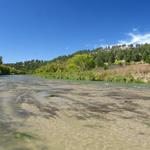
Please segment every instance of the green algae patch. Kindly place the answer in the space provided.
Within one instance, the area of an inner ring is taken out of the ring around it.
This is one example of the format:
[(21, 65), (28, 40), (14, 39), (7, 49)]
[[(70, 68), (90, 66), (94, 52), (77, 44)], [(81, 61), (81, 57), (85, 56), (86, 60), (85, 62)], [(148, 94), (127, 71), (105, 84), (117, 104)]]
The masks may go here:
[(35, 138), (31, 135), (27, 133), (20, 132), (16, 132), (15, 131), (14, 136), (16, 139), (25, 140), (30, 140)]

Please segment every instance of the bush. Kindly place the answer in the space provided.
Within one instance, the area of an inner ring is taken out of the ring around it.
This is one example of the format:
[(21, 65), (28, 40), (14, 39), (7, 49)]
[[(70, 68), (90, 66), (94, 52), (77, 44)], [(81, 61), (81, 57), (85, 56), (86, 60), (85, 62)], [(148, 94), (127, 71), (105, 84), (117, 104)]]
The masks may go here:
[(0, 75), (9, 75), (10, 73), (10, 68), (6, 66), (2, 65), (0, 65)]

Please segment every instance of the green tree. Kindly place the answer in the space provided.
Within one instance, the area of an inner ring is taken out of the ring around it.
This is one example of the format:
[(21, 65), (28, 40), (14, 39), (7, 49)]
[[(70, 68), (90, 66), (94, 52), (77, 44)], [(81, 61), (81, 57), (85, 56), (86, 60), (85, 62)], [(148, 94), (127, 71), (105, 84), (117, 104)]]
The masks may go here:
[(78, 54), (74, 56), (68, 60), (68, 68), (70, 69), (83, 71), (91, 69), (95, 67), (95, 64), (93, 56), (89, 54)]
[(6, 66), (2, 65), (0, 65), (0, 74), (3, 75), (9, 75), (10, 73), (10, 68)]
[(2, 58), (3, 59), (1, 55), (0, 58), (0, 65), (3, 64)]

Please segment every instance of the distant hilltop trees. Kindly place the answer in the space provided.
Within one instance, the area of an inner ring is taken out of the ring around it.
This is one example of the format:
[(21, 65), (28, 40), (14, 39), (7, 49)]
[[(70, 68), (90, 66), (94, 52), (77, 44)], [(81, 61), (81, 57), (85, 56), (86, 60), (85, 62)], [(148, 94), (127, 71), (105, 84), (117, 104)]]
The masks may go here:
[(77, 55), (81, 55), (86, 54), (91, 55), (92, 58), (95, 64), (95, 66), (101, 67), (102, 66), (106, 63), (110, 64), (114, 64), (116, 61), (116, 60), (128, 63), (135, 62), (137, 62), (142, 61), (146, 63), (150, 63), (150, 44), (146, 44), (142, 45), (138, 44), (135, 45), (132, 44), (128, 45), (118, 45), (110, 47), (111, 46), (105, 47), (106, 48), (101, 47), (91, 50), (81, 50), (74, 53), (70, 55), (66, 56), (60, 56), (50, 61), (49, 63), (56, 62), (64, 62)]
[(8, 66), (13, 67), (17, 70), (21, 71), (23, 74), (30, 74), (34, 72), (35, 70), (44, 65), (48, 62), (47, 61), (39, 60), (29, 60), (31, 61), (18, 62), (9, 64), (5, 64)]

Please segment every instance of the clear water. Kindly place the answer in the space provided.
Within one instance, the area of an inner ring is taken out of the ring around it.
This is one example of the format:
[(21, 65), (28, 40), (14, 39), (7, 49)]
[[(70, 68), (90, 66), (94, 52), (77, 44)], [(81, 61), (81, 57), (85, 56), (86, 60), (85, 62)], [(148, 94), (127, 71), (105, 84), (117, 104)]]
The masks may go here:
[[(143, 114), (146, 116), (144, 121), (148, 124), (147, 120), (150, 114), (146, 107), (150, 98), (150, 84), (137, 84), (129, 83), (125, 84), (121, 83), (97, 82), (93, 81), (75, 81), (53, 80), (47, 80), (31, 76), (0, 76), (0, 150), (51, 150), (49, 149), (58, 150), (65, 150), (67, 143), (71, 143), (69, 150), (73, 150), (73, 146), (80, 150), (81, 149), (90, 148), (93, 150), (98, 150), (102, 145), (94, 139), (100, 135), (99, 132), (105, 131), (105, 127), (103, 130), (97, 129), (101, 116), (115, 110), (119, 114), (114, 117), (121, 115), (119, 110), (123, 108), (126, 109), (126, 105), (125, 101), (131, 100), (130, 105), (136, 107), (132, 103), (133, 100), (142, 101), (140, 109), (143, 108)], [(89, 147), (84, 147), (87, 144), (83, 142), (86, 137), (90, 138), (86, 140), (92, 141), (94, 145), (89, 145)], [(129, 111), (135, 118), (139, 117), (138, 110), (133, 112)], [(114, 102), (115, 98), (120, 103), (120, 107), (116, 106)], [(108, 98), (108, 106), (102, 102), (104, 97), (106, 103)], [(85, 131), (84, 135), (79, 135), (79, 131)], [(80, 144), (76, 141), (73, 139), (79, 139)], [(71, 125), (67, 128), (66, 124), (70, 124)], [(107, 124), (104, 119), (102, 123)], [(93, 126), (94, 130), (91, 128), (85, 128)], [(114, 145), (114, 149), (116, 149), (116, 145)], [(91, 135), (92, 132), (95, 136)], [(94, 123), (94, 125), (90, 124)]]

